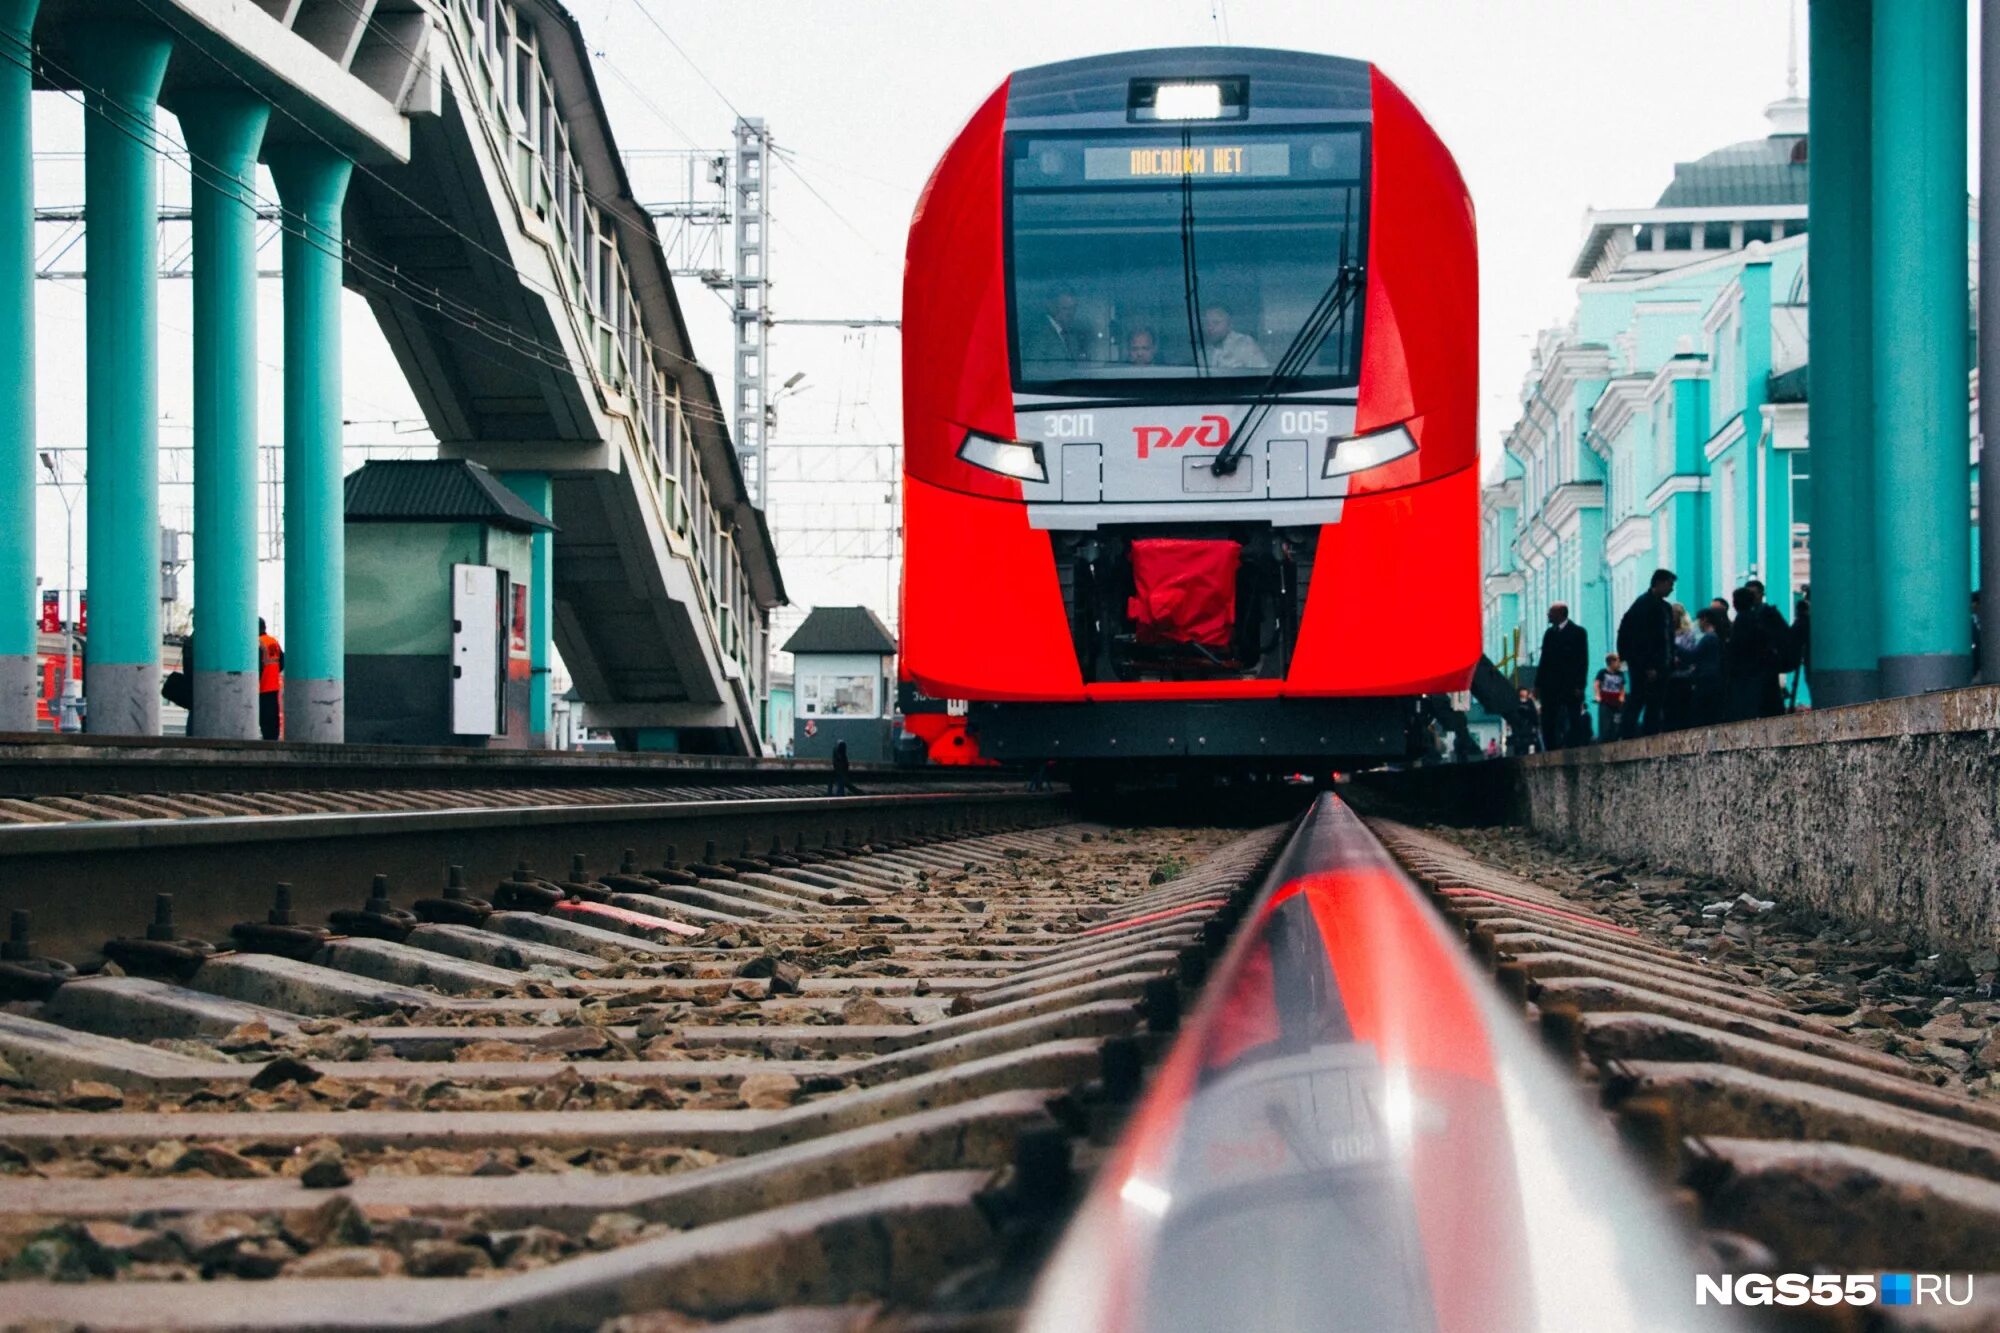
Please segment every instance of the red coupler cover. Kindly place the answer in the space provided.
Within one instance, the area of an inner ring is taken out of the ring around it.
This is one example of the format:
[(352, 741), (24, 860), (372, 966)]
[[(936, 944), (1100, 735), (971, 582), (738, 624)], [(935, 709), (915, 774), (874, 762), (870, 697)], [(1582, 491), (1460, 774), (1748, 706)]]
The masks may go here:
[(1232, 541), (1173, 538), (1135, 539), (1130, 548), (1135, 593), (1127, 605), (1140, 644), (1195, 644), (1217, 649), (1229, 647), (1233, 633), (1237, 575), (1241, 556), (1240, 544)]

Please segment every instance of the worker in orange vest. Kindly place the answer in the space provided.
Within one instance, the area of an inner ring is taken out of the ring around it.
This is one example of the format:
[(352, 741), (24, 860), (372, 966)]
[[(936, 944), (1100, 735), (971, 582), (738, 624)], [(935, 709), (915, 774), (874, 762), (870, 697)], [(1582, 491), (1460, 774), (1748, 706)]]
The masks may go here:
[(281, 698), (284, 655), (280, 643), (268, 633), (265, 620), (259, 617), (259, 703), (260, 733), (265, 740), (278, 740), (282, 733), (282, 713)]

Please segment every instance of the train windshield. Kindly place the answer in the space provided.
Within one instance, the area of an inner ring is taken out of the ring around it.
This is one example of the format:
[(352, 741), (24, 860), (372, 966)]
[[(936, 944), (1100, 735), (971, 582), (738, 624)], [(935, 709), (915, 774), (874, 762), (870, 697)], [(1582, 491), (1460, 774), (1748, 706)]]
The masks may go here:
[(1256, 392), (1283, 366), (1288, 389), (1322, 389), (1354, 385), (1358, 381), (1366, 208), (1366, 134), (1360, 127), (1319, 127), (1296, 129), (1200, 129), (1010, 135), (1007, 154), (1014, 385), (1018, 391), (1094, 397), (1185, 398), (1197, 379), (1206, 397)]

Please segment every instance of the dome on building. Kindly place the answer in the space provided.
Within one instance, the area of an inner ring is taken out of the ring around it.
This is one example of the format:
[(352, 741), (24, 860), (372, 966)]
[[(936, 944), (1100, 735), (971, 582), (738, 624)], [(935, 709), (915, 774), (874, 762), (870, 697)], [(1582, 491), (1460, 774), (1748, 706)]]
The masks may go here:
[(1776, 132), (1764, 138), (1736, 143), (1714, 151), (1694, 161), (1676, 164), (1673, 180), (1654, 205), (1659, 208), (1737, 207), (1767, 205), (1806, 205), (1808, 201), (1808, 157), (1803, 100), (1789, 99), (1774, 104), (1767, 111)]

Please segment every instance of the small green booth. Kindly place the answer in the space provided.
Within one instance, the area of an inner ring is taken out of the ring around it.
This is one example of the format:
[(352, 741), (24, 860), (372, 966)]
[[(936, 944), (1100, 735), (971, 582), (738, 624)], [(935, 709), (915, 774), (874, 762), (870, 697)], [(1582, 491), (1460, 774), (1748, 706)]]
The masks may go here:
[(345, 481), (347, 739), (351, 742), (540, 749), (547, 739), (532, 730), (531, 575), (533, 538), (555, 527), (479, 464), (461, 460), (375, 461), (350, 474)]

